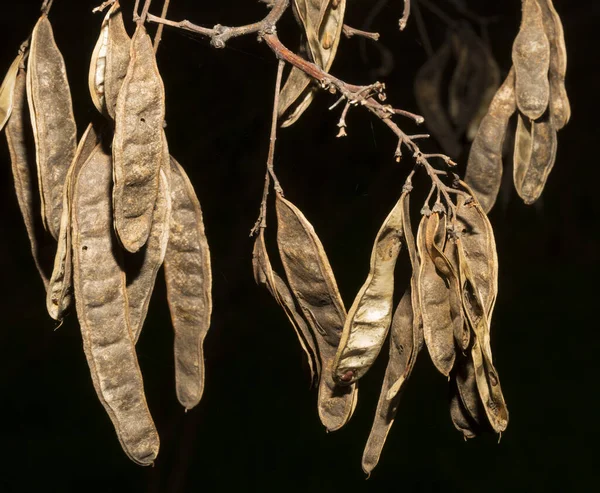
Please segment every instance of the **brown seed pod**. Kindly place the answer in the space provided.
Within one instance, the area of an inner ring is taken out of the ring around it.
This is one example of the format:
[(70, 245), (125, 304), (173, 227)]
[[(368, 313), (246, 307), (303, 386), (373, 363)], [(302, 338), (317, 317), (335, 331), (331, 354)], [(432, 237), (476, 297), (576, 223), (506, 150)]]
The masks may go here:
[(100, 35), (94, 50), (91, 61), (88, 82), (92, 99), (98, 111), (114, 119), (118, 94), (127, 72), (130, 58), (130, 50), (131, 40), (125, 29), (120, 5), (117, 0), (109, 9), (102, 23)]
[(51, 24), (46, 15), (42, 15), (34, 28), (31, 39), (27, 73), (27, 92), (30, 112), (36, 147), (36, 157), (43, 218), (45, 226), (54, 238), (58, 239), (62, 209), (63, 187), (68, 169), (75, 155), (77, 143), (76, 126), (73, 114), (71, 95), (63, 58), (55, 42)]
[(195, 407), (202, 398), (205, 377), (203, 347), (205, 337), (209, 329), (212, 309), (212, 278), (209, 248), (205, 234), (201, 208), (191, 183), (180, 164), (171, 157), (171, 207), (170, 230), (166, 254), (164, 260), (164, 270), (167, 289), (167, 295), (175, 337), (174, 341), (176, 392), (179, 401), (187, 410)]
[(482, 427), (487, 423), (487, 419), (480, 397), (477, 380), (475, 373), (475, 369), (471, 352), (464, 356), (460, 356), (455, 365), (456, 370), (453, 376), (456, 385), (456, 389), (463, 408), (470, 419), (474, 423), (473, 429)]
[(453, 366), (456, 354), (454, 342), (456, 315), (453, 311), (450, 295), (451, 290), (442, 274), (436, 268), (437, 264), (435, 260), (438, 256), (434, 249), (434, 242), (438, 250), (443, 251), (446, 233), (446, 225), (445, 216), (440, 217), (440, 213), (434, 213), (428, 217), (423, 215), (417, 236), (417, 246), (421, 262), (418, 280), (418, 290), (423, 319), (424, 338), (433, 363), (442, 374), (448, 376)]
[[(307, 46), (310, 59), (326, 72), (330, 70), (336, 55), (342, 31), (346, 4), (346, 0), (333, 1), (329, 0), (295, 0), (294, 5), (297, 16), (304, 28), (307, 40)], [(297, 68), (293, 67), (281, 91), (278, 113), (280, 117), (285, 113), (289, 113), (280, 126), (285, 127), (292, 125), (308, 107), (313, 99), (317, 89), (310, 86), (311, 78)]]
[(73, 194), (72, 213), (73, 271), (74, 292), (85, 352), (95, 389), (114, 426), (125, 453), (135, 462), (141, 465), (151, 465), (158, 454), (159, 438), (145, 399), (142, 377), (136, 355), (129, 322), (125, 274), (122, 268), (119, 247), (114, 235), (111, 208), (112, 167), (110, 154), (99, 143), (91, 157), (72, 178)]
[(461, 148), (454, 130), (444, 110), (442, 102), (442, 83), (445, 69), (450, 61), (451, 51), (450, 43), (445, 42), (425, 64), (418, 70), (414, 84), (414, 93), (420, 112), (425, 119), (426, 125), (446, 154), (456, 157), (460, 154)]
[(473, 190), (486, 213), (491, 210), (495, 202), (500, 188), (502, 175), (502, 150), (510, 119), (516, 110), (516, 104), (514, 90), (514, 69), (511, 69), (506, 79), (493, 98), (486, 115), (481, 122), (470, 151), (465, 177), (465, 181)]
[(35, 159), (35, 152), (28, 114), (26, 90), (26, 73), (24, 69), (20, 69), (15, 83), (12, 112), (5, 129), (11, 161), (12, 172), (18, 202), (28, 235), (34, 261), (45, 287), (47, 288), (51, 271), (55, 248), (53, 238), (45, 231), (40, 213), (40, 196), (37, 191), (38, 187)]
[(549, 118), (545, 117), (538, 121), (527, 122), (520, 116), (518, 122), (515, 147), (514, 168), (514, 181), (516, 190), (525, 203), (529, 205), (535, 202), (541, 195), (548, 177), (555, 163), (557, 146), (557, 138), (556, 131)]
[(23, 60), (23, 53), (19, 53), (10, 66), (6, 74), (0, 87), (0, 132), (3, 128), (10, 117), (12, 111), (15, 87), (18, 71), (19, 73), (19, 68)]
[(147, 313), (157, 274), (165, 258), (169, 238), (171, 209), (170, 172), (170, 159), (167, 154), (165, 164), (160, 172), (160, 180), (159, 191), (155, 205), (149, 239), (140, 252), (126, 256), (125, 261), (130, 322), (134, 344), (138, 341)]
[[(348, 313), (333, 365), (334, 377), (338, 383), (347, 385), (361, 378), (370, 368), (379, 354), (387, 336), (392, 318), (395, 266), (404, 241), (403, 210), (407, 192), (404, 192), (392, 210), (387, 216), (377, 234), (373, 247), (370, 260), (370, 269), (367, 279), (359, 291)], [(349, 381), (344, 378), (349, 374), (353, 375)]]
[(257, 284), (265, 286), (270, 293), (284, 310), (295, 331), (301, 346), (306, 355), (309, 364), (311, 375), (311, 384), (317, 380), (320, 376), (321, 369), (316, 344), (306, 322), (298, 312), (292, 295), (288, 287), (285, 282), (272, 268), (266, 248), (264, 236), (264, 229), (261, 228), (260, 232), (255, 241), (253, 252), (253, 265), (254, 277)]
[(47, 289), (46, 305), (49, 314), (53, 319), (58, 321), (62, 319), (72, 303), (72, 239), (71, 228), (72, 178), (74, 174), (78, 174), (82, 166), (92, 154), (101, 139), (93, 125), (89, 124), (78, 145), (74, 159), (68, 171), (63, 189), (63, 202), (58, 242), (52, 274)]
[(522, 0), (523, 9), (521, 26), (518, 34), (514, 41), (512, 51), (512, 59), (515, 70), (515, 90), (517, 106), (522, 113), (532, 120), (538, 119), (546, 110), (549, 100), (549, 85), (548, 74), (550, 59), (550, 45), (544, 29), (542, 12), (536, 0)]
[[(357, 394), (356, 384), (344, 387), (337, 385), (333, 379), (332, 367), (346, 317), (346, 312), (341, 299), (333, 273), (323, 247), (312, 226), (297, 207), (278, 194), (276, 198), (276, 207), (278, 222), (277, 234), (279, 251), (289, 284), (304, 315), (314, 332), (321, 360), (321, 374), (318, 399), (318, 410), (321, 421), (329, 431), (334, 431), (342, 427), (352, 416), (356, 404)], [(346, 379), (351, 380), (351, 374)]]
[(456, 379), (453, 375), (450, 381), (450, 413), (452, 421), (456, 429), (462, 433), (465, 439), (473, 438), (477, 435), (478, 427), (477, 423), (474, 422), (464, 404), (457, 386)]
[(115, 119), (115, 133), (113, 143), (114, 187), (113, 193), (115, 229), (124, 248), (130, 252), (135, 253), (147, 242), (152, 222), (152, 215), (158, 192), (159, 172), (167, 143), (163, 136), (163, 127), (165, 112), (165, 99), (163, 83), (158, 70), (151, 40), (144, 27), (140, 24), (137, 28), (131, 43), (130, 60), (127, 72), (117, 99)]
[(569, 100), (565, 88), (565, 79), (567, 64), (567, 56), (562, 23), (560, 18), (554, 7), (552, 0), (537, 0), (541, 10), (544, 28), (550, 44), (549, 80), (550, 86), (550, 98), (549, 102), (550, 112), (550, 120), (555, 130), (560, 130), (569, 121), (571, 112)]

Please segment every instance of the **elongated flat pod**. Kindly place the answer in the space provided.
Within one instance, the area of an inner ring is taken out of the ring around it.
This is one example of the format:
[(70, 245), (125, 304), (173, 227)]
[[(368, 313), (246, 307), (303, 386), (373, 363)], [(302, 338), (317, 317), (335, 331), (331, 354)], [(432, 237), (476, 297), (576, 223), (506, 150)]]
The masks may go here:
[(174, 340), (176, 390), (179, 402), (187, 409), (195, 407), (199, 402), (203, 394), (205, 374), (203, 348), (204, 340), (209, 329), (212, 309), (212, 275), (209, 248), (205, 234), (201, 208), (191, 183), (184, 170), (175, 159), (171, 158), (171, 207), (170, 230), (166, 254), (164, 260), (164, 271), (167, 289), (167, 297), (175, 335)]
[[(437, 212), (428, 217), (423, 215), (417, 236), (417, 246), (421, 261), (418, 282), (419, 295), (423, 319), (424, 338), (433, 363), (440, 372), (446, 376), (450, 374), (456, 355), (454, 340), (454, 322), (450, 300), (450, 290), (442, 276), (436, 269), (436, 265), (432, 257), (433, 245), (436, 236), (442, 236), (445, 240), (445, 218), (441, 218)], [(443, 250), (443, 243), (437, 246)]]
[(73, 174), (78, 174), (81, 167), (87, 160), (92, 158), (93, 152), (103, 152), (99, 147), (99, 135), (91, 124), (89, 124), (80, 141), (73, 161), (68, 171), (63, 189), (63, 203), (57, 249), (54, 261), (54, 265), (47, 291), (46, 304), (49, 315), (56, 320), (61, 320), (71, 305), (72, 301), (72, 247), (71, 224), (72, 180)]
[(0, 87), (0, 131), (3, 129), (11, 114), (13, 105), (15, 86), (18, 72), (23, 59), (23, 53), (19, 53), (10, 66), (6, 74)]
[(493, 98), (486, 115), (481, 122), (470, 151), (465, 177), (465, 181), (473, 190), (486, 213), (490, 211), (495, 203), (500, 188), (502, 176), (502, 150), (510, 119), (516, 110), (516, 103), (514, 91), (514, 69), (511, 69), (506, 79)]
[(52, 27), (46, 15), (42, 15), (34, 28), (31, 39), (27, 75), (27, 92), (36, 148), (36, 157), (43, 218), (45, 226), (54, 238), (58, 238), (62, 209), (63, 187), (68, 169), (73, 160), (77, 145), (77, 134), (69, 85), (64, 60), (55, 42)]
[(419, 326), (415, 324), (413, 310), (411, 289), (407, 288), (395, 312), (390, 331), (390, 339), (389, 358), (373, 423), (362, 457), (362, 467), (364, 472), (368, 474), (374, 469), (378, 462), (384, 445), (396, 415), (401, 397), (400, 388), (409, 378), (421, 347), (418, 334)]
[(523, 180), (531, 161), (533, 148), (533, 123), (521, 114), (519, 112), (517, 119), (517, 125), (515, 135), (515, 139), (513, 159), (513, 181), (517, 192), (522, 188)]
[(418, 107), (425, 120), (427, 126), (444, 151), (450, 156), (458, 156), (461, 150), (461, 146), (443, 107), (442, 100), (442, 83), (445, 69), (450, 60), (451, 48), (449, 43), (445, 42), (425, 64), (418, 70), (414, 84), (414, 92)]
[(450, 413), (452, 421), (456, 429), (462, 433), (465, 439), (474, 438), (477, 434), (477, 425), (471, 418), (461, 399), (455, 379), (451, 376), (450, 405)]
[(20, 69), (15, 83), (12, 112), (5, 129), (9, 152), (11, 159), (11, 166), (18, 203), (25, 225), (31, 248), (32, 255), (37, 269), (44, 285), (47, 288), (52, 267), (52, 260), (54, 256), (54, 242), (50, 235), (45, 231), (40, 213), (40, 198), (37, 192), (38, 186), (36, 176), (35, 153), (28, 115), (26, 88), (26, 73), (24, 69)]
[(515, 181), (516, 189), (525, 204), (532, 204), (541, 196), (548, 177), (555, 163), (557, 147), (557, 136), (556, 131), (549, 118), (545, 117), (539, 120), (531, 122), (530, 128), (523, 124), (523, 132), (530, 131), (530, 135), (526, 136), (531, 142), (530, 146), (531, 150), (529, 162), (515, 161)]
[(162, 265), (165, 258), (170, 231), (171, 204), (170, 177), (170, 160), (167, 154), (164, 167), (160, 170), (160, 183), (158, 196), (155, 205), (150, 233), (147, 243), (139, 252), (126, 256), (125, 261), (130, 322), (134, 343), (138, 341), (148, 310), (158, 271)]
[(159, 438), (145, 399), (142, 377), (136, 355), (129, 322), (125, 274), (122, 268), (119, 246), (114, 235), (111, 205), (112, 169), (111, 156), (101, 146), (72, 178), (73, 193), (72, 214), (73, 270), (74, 291), (78, 316), (82, 334), (84, 349), (97, 394), (112, 421), (125, 453), (135, 462), (141, 465), (151, 465), (158, 454)]
[(482, 428), (485, 424), (488, 421), (480, 398), (474, 364), (471, 350), (467, 355), (461, 356), (457, 360), (453, 377), (460, 400), (464, 409), (474, 424), (476, 428)]
[(93, 102), (100, 112), (114, 119), (118, 94), (127, 72), (130, 58), (130, 48), (131, 40), (125, 28), (119, 2), (117, 1), (109, 9), (102, 23), (101, 32), (92, 56), (88, 81)]
[(544, 28), (550, 44), (549, 80), (550, 86), (550, 98), (549, 102), (550, 112), (550, 119), (555, 130), (560, 130), (569, 121), (571, 113), (569, 100), (565, 88), (565, 79), (567, 64), (567, 55), (563, 27), (560, 17), (554, 7), (552, 0), (537, 0), (541, 10)]
[(113, 143), (114, 188), (113, 193), (115, 229), (124, 248), (133, 254), (147, 242), (152, 222), (152, 215), (158, 192), (159, 172), (166, 142), (163, 136), (163, 127), (165, 112), (165, 97), (163, 83), (158, 70), (151, 40), (144, 27), (140, 23), (131, 41), (130, 62), (117, 99), (115, 119), (115, 133)]
[(359, 291), (348, 313), (333, 366), (335, 380), (342, 385), (351, 383), (361, 378), (370, 368), (379, 354), (386, 338), (392, 318), (395, 266), (404, 241), (403, 220), (403, 203), (406, 196), (405, 191), (387, 216), (377, 234), (371, 254), (369, 275)]
[(321, 360), (321, 373), (318, 400), (318, 410), (321, 421), (330, 432), (340, 428), (350, 419), (356, 404), (357, 394), (356, 383), (345, 387), (337, 385), (333, 378), (333, 363), (346, 317), (346, 312), (330, 265), (322, 245), (312, 226), (296, 206), (278, 194), (276, 198), (276, 209), (278, 221), (277, 239), (282, 262), (291, 289), (304, 315), (314, 332)]
[(270, 293), (284, 310), (285, 313), (293, 327), (302, 348), (307, 358), (311, 374), (311, 384), (319, 378), (321, 369), (316, 344), (308, 326), (306, 322), (298, 312), (292, 295), (288, 287), (285, 282), (272, 268), (266, 247), (264, 236), (264, 229), (261, 229), (259, 234), (255, 240), (253, 252), (253, 265), (254, 277), (257, 284), (265, 286)]
[(479, 395), (489, 422), (493, 429), (499, 433), (505, 430), (508, 423), (508, 412), (502, 392), (498, 374), (492, 362), (489, 323), (485, 308), (487, 301), (482, 299), (481, 294), (470, 268), (470, 264), (465, 255), (465, 251), (459, 236), (457, 243), (461, 267), (461, 272), (464, 276), (463, 283), (463, 305), (468, 322), (474, 334), (474, 342), (471, 349), (471, 353)]
[(515, 91), (517, 105), (520, 111), (530, 119), (534, 120), (542, 116), (548, 106), (550, 89), (549, 85), (548, 74), (550, 59), (550, 45), (544, 29), (542, 12), (536, 0), (522, 0), (522, 19), (519, 32), (514, 41), (512, 49), (512, 59), (515, 70)]

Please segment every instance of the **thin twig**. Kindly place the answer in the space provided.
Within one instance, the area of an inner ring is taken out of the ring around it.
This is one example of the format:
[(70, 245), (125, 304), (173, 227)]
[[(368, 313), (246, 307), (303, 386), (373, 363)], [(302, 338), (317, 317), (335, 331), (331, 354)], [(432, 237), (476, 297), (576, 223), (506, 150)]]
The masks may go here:
[(133, 10), (133, 21), (136, 22), (140, 19), (139, 12), (139, 6), (140, 0), (135, 0), (135, 2)]
[(44, 0), (42, 5), (41, 7), (41, 11), (43, 15), (48, 15), (51, 8), (53, 4), (54, 0)]
[(102, 12), (103, 11), (108, 7), (113, 5), (117, 0), (106, 0), (100, 5), (92, 9), (92, 13)]
[(416, 24), (417, 24), (417, 29), (427, 55), (429, 59), (433, 56), (434, 52), (422, 15), (419, 7), (418, 2), (415, 2), (414, 8)]
[(370, 39), (374, 41), (378, 41), (380, 37), (380, 34), (376, 32), (370, 32), (357, 29), (344, 24), (342, 29), (344, 35), (348, 38), (355, 36), (359, 36)]
[[(154, 42), (154, 49), (155, 55), (161, 42), (164, 26), (163, 24), (159, 24), (155, 35)], [(170, 3), (170, 0), (164, 0), (163, 8), (161, 14), (161, 18), (165, 18), (167, 15)]]
[(138, 21), (140, 23), (145, 23), (152, 0), (145, 0), (145, 1), (140, 18)]
[(403, 14), (400, 20), (399, 21), (399, 27), (400, 31), (403, 31), (406, 27), (410, 14), (411, 0), (404, 0), (404, 7)]

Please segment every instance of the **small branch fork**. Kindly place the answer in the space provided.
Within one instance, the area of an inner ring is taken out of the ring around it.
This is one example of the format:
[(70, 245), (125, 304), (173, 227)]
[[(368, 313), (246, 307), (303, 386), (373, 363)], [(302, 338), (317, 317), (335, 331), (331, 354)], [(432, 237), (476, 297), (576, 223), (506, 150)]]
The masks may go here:
[[(351, 106), (361, 106), (380, 119), (399, 138), (395, 154), (396, 160), (400, 162), (402, 145), (411, 152), (417, 164), (425, 169), (433, 185), (444, 198), (452, 212), (456, 209), (449, 194), (459, 192), (445, 184), (440, 177), (449, 173), (437, 169), (431, 165), (430, 159), (442, 159), (447, 166), (457, 165), (451, 158), (443, 154), (426, 154), (421, 151), (416, 141), (428, 137), (423, 134), (411, 136), (405, 133), (391, 118), (396, 115), (407, 117), (419, 124), (424, 121), (423, 117), (382, 103), (386, 98), (384, 84), (379, 82), (366, 86), (360, 86), (347, 83), (324, 71), (316, 65), (296, 54), (283, 45), (277, 36), (276, 25), (290, 4), (290, 0), (275, 0), (269, 3), (273, 7), (263, 20), (252, 24), (236, 27), (217, 25), (212, 28), (201, 27), (186, 20), (178, 22), (148, 14), (147, 21), (188, 31), (210, 39), (212, 46), (223, 49), (230, 39), (250, 34), (258, 34), (258, 41), (264, 41), (280, 61), (280, 71), (283, 60), (312, 77), (319, 87), (333, 94), (339, 93), (340, 99), (329, 109), (332, 109), (342, 102), (346, 101), (338, 126), (340, 130), (338, 136), (346, 136), (346, 116)], [(274, 148), (274, 135), (276, 124), (276, 106), (274, 112), (274, 121), (271, 136), (271, 142), (266, 181), (269, 175), (274, 178), (276, 190), (278, 185), (273, 172), (271, 152)], [(410, 0), (405, 0), (404, 20), (408, 19), (410, 12)], [(264, 219), (263, 203), (259, 220), (253, 231), (262, 226)], [(359, 32), (349, 28), (353, 34), (374, 34)], [(279, 95), (277, 90), (275, 98), (277, 105)], [(263, 201), (266, 202), (266, 192)]]

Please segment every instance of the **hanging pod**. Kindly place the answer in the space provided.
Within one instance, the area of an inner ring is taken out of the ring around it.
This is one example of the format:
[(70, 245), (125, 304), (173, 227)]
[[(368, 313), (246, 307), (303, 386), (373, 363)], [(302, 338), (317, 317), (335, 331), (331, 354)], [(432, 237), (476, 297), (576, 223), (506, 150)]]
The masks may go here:
[(10, 66), (0, 87), (0, 131), (3, 129), (11, 114), (13, 106), (14, 96), (18, 72), (23, 59), (23, 53), (20, 52)]

